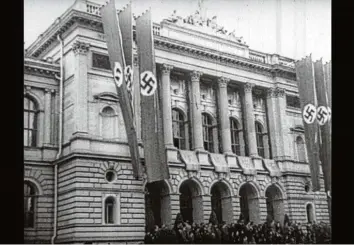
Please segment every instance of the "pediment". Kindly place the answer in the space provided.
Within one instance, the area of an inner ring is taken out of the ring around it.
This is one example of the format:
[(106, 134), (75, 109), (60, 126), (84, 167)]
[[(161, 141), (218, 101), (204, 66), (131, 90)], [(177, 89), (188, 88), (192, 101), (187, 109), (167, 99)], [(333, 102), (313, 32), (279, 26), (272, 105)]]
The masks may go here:
[(93, 96), (97, 100), (109, 101), (114, 102), (118, 102), (119, 100), (118, 96), (116, 94), (112, 93), (101, 93)]

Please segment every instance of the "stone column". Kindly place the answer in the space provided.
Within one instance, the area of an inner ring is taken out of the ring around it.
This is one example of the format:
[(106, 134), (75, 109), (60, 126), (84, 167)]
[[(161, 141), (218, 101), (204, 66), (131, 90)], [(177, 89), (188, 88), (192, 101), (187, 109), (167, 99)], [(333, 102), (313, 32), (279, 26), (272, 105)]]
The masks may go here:
[(248, 143), (249, 152), (249, 156), (253, 157), (258, 156), (255, 129), (255, 121), (253, 104), (252, 93), (252, 89), (254, 86), (254, 84), (249, 83), (245, 83), (247, 84), (244, 84), (244, 109), (246, 124), (246, 131)]
[(49, 89), (45, 89), (45, 96), (44, 101), (45, 99), (44, 112), (44, 145), (50, 145), (51, 141), (51, 113), (51, 90)]
[(281, 144), (279, 137), (280, 137), (278, 129), (278, 125), (276, 116), (277, 116), (276, 94), (276, 92), (274, 88), (269, 88), (267, 91), (267, 101), (266, 99), (267, 105), (267, 114), (269, 130), (270, 141), (271, 143), (272, 156), (276, 161), (280, 154), (280, 142)]
[(88, 59), (87, 55), (89, 50), (90, 44), (78, 41), (73, 44), (72, 48), (75, 55), (74, 68), (75, 69), (74, 74), (74, 94), (75, 92), (74, 101), (74, 113), (75, 125), (73, 134), (82, 133), (88, 134), (88, 74), (87, 76), (88, 68)]
[(280, 143), (280, 154), (283, 159), (286, 160), (290, 159), (290, 145), (288, 135), (289, 137), (289, 129), (287, 123), (284, 122), (287, 117), (286, 112), (286, 99), (285, 90), (280, 88), (276, 88), (276, 93), (277, 99), (276, 97), (277, 104), (277, 108), (278, 110), (276, 114), (278, 123), (278, 131)]
[(173, 68), (173, 66), (165, 64), (162, 65), (161, 74), (162, 96), (163, 102), (162, 106), (163, 112), (164, 138), (164, 142), (166, 147), (170, 148), (173, 147), (173, 141), (172, 120), (171, 102), (170, 89), (170, 72)]
[(222, 141), (222, 145), (223, 153), (230, 153), (232, 152), (231, 147), (231, 138), (230, 125), (228, 113), (228, 100), (227, 89), (227, 85), (230, 80), (228, 78), (220, 77), (218, 80), (219, 93), (218, 96), (218, 104), (219, 116), (221, 135)]
[(192, 114), (192, 121), (193, 141), (192, 140), (193, 147), (192, 145), (193, 150), (204, 150), (203, 143), (202, 117), (201, 113), (200, 92), (200, 77), (203, 73), (196, 71), (194, 71), (190, 73), (191, 81), (191, 90), (190, 107)]

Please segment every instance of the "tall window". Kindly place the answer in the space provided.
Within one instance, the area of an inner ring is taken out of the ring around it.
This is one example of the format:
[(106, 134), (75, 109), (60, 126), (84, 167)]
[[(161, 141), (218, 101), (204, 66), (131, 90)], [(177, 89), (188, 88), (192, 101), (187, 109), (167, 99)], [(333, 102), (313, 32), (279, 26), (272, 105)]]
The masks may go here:
[(297, 155), (299, 163), (300, 162), (306, 162), (305, 145), (303, 140), (301, 136), (298, 136), (296, 139), (297, 151)]
[(264, 144), (263, 139), (264, 134), (263, 133), (263, 129), (262, 125), (258, 122), (255, 122), (256, 134), (257, 145), (258, 155), (264, 158), (265, 158)]
[(38, 109), (35, 102), (31, 99), (25, 96), (24, 101), (24, 146), (34, 147), (37, 146), (37, 142), (38, 114)]
[(203, 131), (204, 149), (210, 152), (214, 152), (213, 132), (213, 130), (212, 117), (205, 113), (202, 114)]
[(108, 106), (104, 108), (101, 113), (102, 118), (101, 133), (102, 137), (106, 139), (111, 139), (115, 137), (115, 129), (117, 125), (115, 125), (115, 112), (112, 107), (110, 107)]
[(108, 197), (107, 197), (105, 201), (105, 223), (108, 224), (114, 224), (115, 222), (115, 201), (114, 197), (110, 197), (112, 196)]
[(173, 142), (175, 147), (179, 149), (186, 149), (185, 142), (185, 128), (184, 117), (180, 110), (174, 109), (172, 111), (172, 116), (173, 136)]
[(307, 220), (310, 224), (311, 223), (315, 220), (314, 218), (314, 214), (313, 205), (309, 203), (309, 205), (308, 203), (306, 207), (307, 215)]
[(34, 228), (35, 224), (35, 215), (36, 195), (36, 191), (34, 186), (29, 181), (25, 181), (24, 184), (24, 227), (27, 228)]
[(240, 155), (240, 140), (239, 135), (242, 130), (241, 131), (240, 126), (238, 122), (238, 121), (232, 118), (230, 118), (230, 124), (231, 138), (232, 150), (234, 154), (239, 155)]

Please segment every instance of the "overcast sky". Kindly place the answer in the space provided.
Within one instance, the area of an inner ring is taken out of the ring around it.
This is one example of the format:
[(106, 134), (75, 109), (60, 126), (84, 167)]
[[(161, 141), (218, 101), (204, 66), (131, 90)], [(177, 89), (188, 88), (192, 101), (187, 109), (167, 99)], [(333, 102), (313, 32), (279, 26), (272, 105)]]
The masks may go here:
[[(281, 29), (281, 53), (279, 54), (292, 58), (300, 58), (311, 53), (314, 60), (323, 58), (323, 62), (331, 60), (331, 0), (287, 0), (282, 0)], [(204, 0), (203, 2), (207, 17), (217, 16), (217, 24), (223, 26), (229, 31), (235, 30), (236, 36), (243, 36), (250, 48), (256, 50), (271, 53), (276, 53), (276, 7), (275, 0)], [(24, 0), (24, 34), (25, 48), (35, 41), (39, 35), (47, 29), (54, 21), (58, 17), (76, 1), (74, 0)], [(151, 7), (154, 22), (159, 22), (163, 19), (169, 17), (174, 10), (177, 10), (177, 14), (185, 17), (195, 12), (198, 8), (198, 0), (131, 0), (134, 14), (139, 15), (148, 8)], [(120, 9), (130, 1), (128, 0), (116, 0), (116, 8)], [(100, 0), (91, 0), (102, 4), (106, 1)], [(306, 1), (306, 5), (302, 3)]]

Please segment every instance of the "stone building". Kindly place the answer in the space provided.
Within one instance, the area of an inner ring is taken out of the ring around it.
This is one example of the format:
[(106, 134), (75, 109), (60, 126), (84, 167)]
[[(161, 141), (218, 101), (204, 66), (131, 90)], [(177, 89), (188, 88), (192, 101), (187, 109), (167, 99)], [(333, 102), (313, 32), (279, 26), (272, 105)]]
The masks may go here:
[[(305, 223), (310, 220), (329, 222), (326, 197), (323, 184), (320, 192), (312, 192), (293, 60), (276, 54), (269, 54), (253, 50), (239, 38), (217, 30), (216, 26), (209, 26), (177, 17), (153, 25), (157, 74), (162, 89), (165, 141), (171, 178), (162, 184), (146, 184), (146, 180), (135, 180), (132, 174), (132, 168), (123, 120), (110, 68), (98, 4), (83, 0), (78, 0), (60, 17), (26, 50), (24, 65), (24, 94), (25, 242), (50, 242), (52, 238), (57, 243), (118, 243), (122, 242), (135, 243), (143, 240), (146, 225), (150, 223), (169, 224), (174, 221), (177, 213), (182, 213), (184, 219), (199, 223), (208, 221), (212, 208), (220, 221), (235, 222), (242, 212), (247, 219), (257, 223), (265, 221), (268, 214), (281, 223), (286, 213), (295, 222)], [(62, 146), (60, 151), (60, 88), (59, 84), (61, 47), (58, 35), (64, 40), (64, 68)], [(138, 126), (137, 131), (140, 138), (139, 106), (135, 111)], [(137, 59), (134, 70), (138, 74)], [(143, 156), (142, 146), (139, 153)]]

